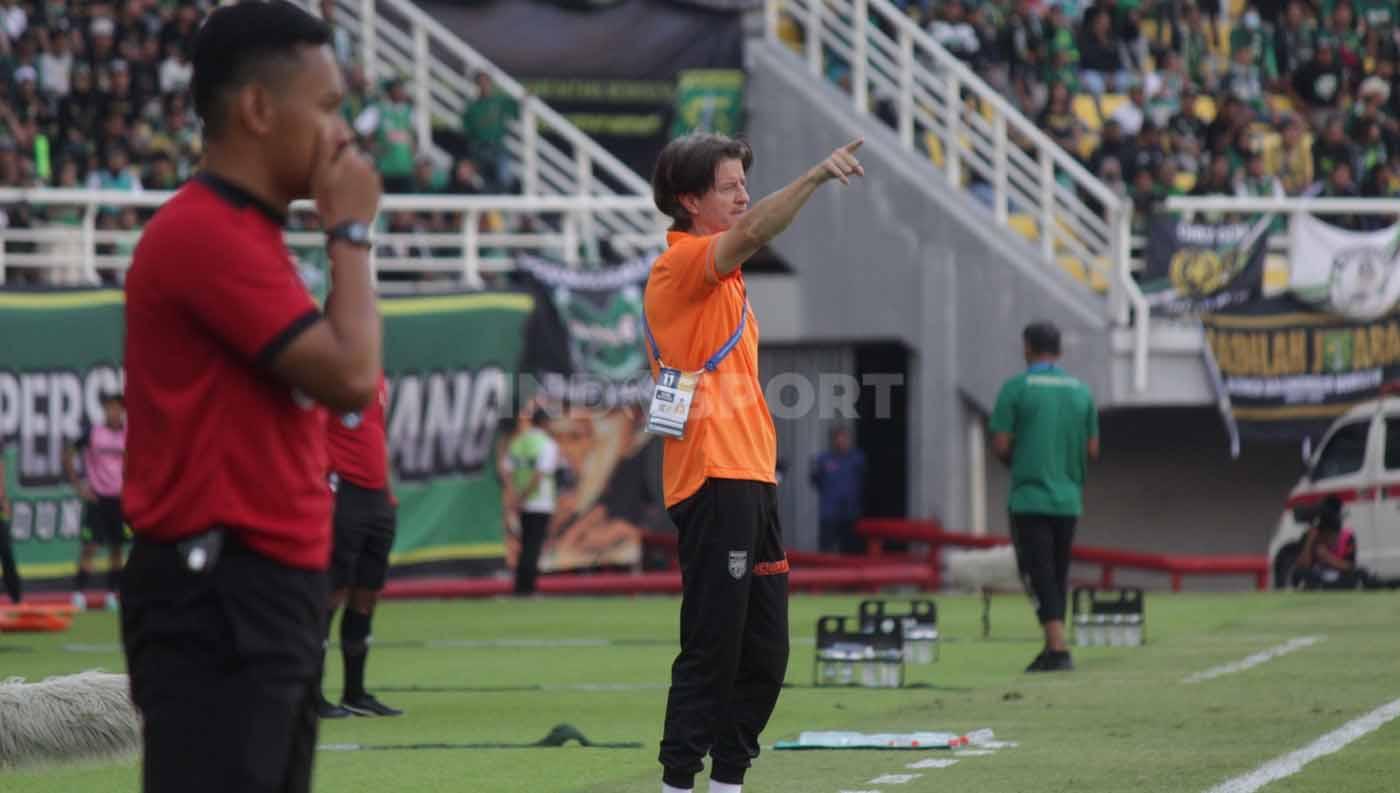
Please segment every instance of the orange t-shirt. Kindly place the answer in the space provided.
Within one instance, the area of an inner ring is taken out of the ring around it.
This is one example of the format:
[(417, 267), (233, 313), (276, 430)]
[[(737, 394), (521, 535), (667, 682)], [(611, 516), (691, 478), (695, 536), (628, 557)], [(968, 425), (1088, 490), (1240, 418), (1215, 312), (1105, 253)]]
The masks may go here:
[[(664, 498), (667, 508), (696, 493), (708, 477), (776, 483), (777, 434), (758, 377), (759, 326), (753, 312), (746, 308), (746, 289), (740, 269), (717, 280), (713, 256), (716, 236), (701, 237), (674, 231), (667, 234), (668, 249), (658, 257), (651, 270), (644, 297), (646, 317), (665, 365), (688, 373), (703, 369), (704, 363), (724, 345), (738, 327), (742, 311), (749, 311), (742, 338), (714, 371), (701, 374), (683, 439), (664, 438), (663, 456)], [(653, 376), (660, 368), (652, 361)]]

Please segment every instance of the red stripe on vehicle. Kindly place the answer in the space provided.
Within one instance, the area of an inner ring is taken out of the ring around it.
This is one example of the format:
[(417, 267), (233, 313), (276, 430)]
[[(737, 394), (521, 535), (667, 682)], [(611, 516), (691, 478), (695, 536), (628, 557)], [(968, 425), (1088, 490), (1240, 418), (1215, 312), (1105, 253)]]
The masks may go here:
[(1287, 509), (1314, 505), (1320, 503), (1330, 496), (1335, 496), (1344, 504), (1359, 500), (1371, 500), (1375, 494), (1374, 488), (1361, 491), (1352, 489), (1327, 492), (1301, 494), (1290, 498), (1285, 505)]

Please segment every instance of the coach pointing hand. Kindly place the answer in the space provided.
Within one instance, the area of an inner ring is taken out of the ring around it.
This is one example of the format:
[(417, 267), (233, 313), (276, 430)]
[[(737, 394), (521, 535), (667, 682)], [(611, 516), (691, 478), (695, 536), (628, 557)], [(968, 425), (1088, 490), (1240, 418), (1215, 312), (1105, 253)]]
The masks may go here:
[(657, 386), (648, 418), (648, 430), (666, 436), (663, 453), (664, 501), (678, 530), (683, 589), (680, 621), (681, 649), (673, 665), (660, 753), (663, 793), (691, 790), (707, 753), (712, 759), (710, 793), (740, 793), (746, 771), (759, 752), (759, 737), (777, 702), (788, 662), (787, 565), (776, 507), (776, 433), (758, 378), (758, 324), (748, 305), (742, 263), (786, 229), (821, 184), (865, 174), (855, 154), (862, 141), (848, 142), (787, 186), (750, 207), (746, 178), (753, 155), (747, 143), (714, 134), (693, 134), (670, 142), (658, 159), (653, 180), (654, 203), (673, 220), (666, 251), (655, 262), (645, 291), (644, 316)]

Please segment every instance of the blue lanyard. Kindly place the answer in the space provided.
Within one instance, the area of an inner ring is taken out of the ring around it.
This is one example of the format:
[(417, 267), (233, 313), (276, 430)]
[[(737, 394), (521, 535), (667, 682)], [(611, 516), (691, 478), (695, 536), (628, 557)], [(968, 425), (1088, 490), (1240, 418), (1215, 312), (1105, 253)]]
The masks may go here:
[[(718, 366), (737, 345), (741, 339), (746, 326), (747, 315), (749, 311), (745, 288), (745, 298), (738, 327), (720, 349), (705, 362), (703, 367), (706, 372), (714, 372)], [(663, 365), (660, 351), (645, 316), (645, 308), (642, 312), (642, 322), (652, 355), (657, 362), (659, 366)]]
[(1051, 363), (1038, 363), (1028, 367), (1028, 372), (1033, 374), (1049, 372), (1056, 370), (1056, 365)]

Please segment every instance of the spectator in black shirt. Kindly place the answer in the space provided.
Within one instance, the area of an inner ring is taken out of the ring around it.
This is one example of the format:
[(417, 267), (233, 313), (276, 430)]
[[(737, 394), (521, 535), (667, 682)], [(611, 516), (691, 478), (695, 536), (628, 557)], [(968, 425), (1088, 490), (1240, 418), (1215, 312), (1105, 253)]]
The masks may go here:
[(1115, 121), (1110, 119), (1104, 123), (1102, 130), (1100, 144), (1090, 156), (1088, 164), (1090, 171), (1096, 173), (1101, 172), (1105, 161), (1110, 158), (1116, 161), (1114, 166), (1121, 173), (1123, 163), (1132, 161), (1132, 144), (1123, 136), (1120, 125)]
[(102, 114), (103, 119), (118, 114), (129, 124), (134, 122), (140, 115), (143, 108), (143, 98), (135, 92), (131, 79), (129, 68), (125, 61), (118, 60), (111, 62), (109, 76), (110, 86), (103, 99)]
[(89, 64), (96, 74), (102, 74), (108, 63), (117, 57), (114, 37), (115, 33), (115, 23), (108, 17), (94, 17), (89, 28), (88, 55)]
[(1001, 31), (1000, 44), (1003, 59), (1008, 65), (1010, 82), (1022, 107), (1030, 105), (1033, 85), (1038, 79), (1045, 55), (1045, 32), (1040, 18), (1033, 5), (1033, 0), (1020, 0)]
[(76, 64), (73, 69), (70, 93), (59, 102), (58, 117), (60, 135), (66, 139), (71, 139), (76, 132), (79, 140), (90, 138), (97, 130), (100, 113), (100, 100), (94, 89), (91, 69), (85, 64)]
[(1277, 30), (1274, 40), (1275, 57), (1281, 82), (1286, 89), (1288, 77), (1314, 58), (1316, 32), (1315, 28), (1307, 25), (1307, 8), (1301, 0), (1293, 0), (1288, 6), (1285, 13), (1283, 25)]
[(175, 19), (165, 24), (160, 33), (160, 49), (166, 52), (172, 43), (177, 43), (184, 47), (186, 52), (193, 52), (194, 38), (198, 30), (201, 13), (196, 7), (186, 4), (178, 8)]
[(1127, 169), (1131, 179), (1136, 179), (1138, 173), (1145, 171), (1150, 175), (1155, 175), (1163, 162), (1167, 159), (1168, 152), (1160, 131), (1151, 121), (1146, 121), (1139, 132), (1133, 152), (1133, 158)]
[(1315, 127), (1320, 125), (1320, 118), (1337, 109), (1345, 94), (1345, 74), (1337, 59), (1335, 42), (1328, 36), (1319, 36), (1315, 56), (1293, 74), (1291, 86), (1295, 99), (1301, 107), (1308, 110)]
[(1314, 174), (1316, 178), (1326, 180), (1329, 174), (1342, 164), (1353, 167), (1356, 153), (1346, 134), (1343, 121), (1339, 115), (1328, 119), (1322, 133), (1313, 145)]
[(1069, 90), (1063, 83), (1056, 83), (1051, 86), (1049, 96), (1045, 106), (1037, 118), (1037, 126), (1044, 131), (1059, 145), (1066, 150), (1077, 155), (1080, 150), (1080, 138), (1082, 131), (1082, 124), (1073, 112)]
[(1087, 91), (1097, 96), (1111, 89), (1120, 92), (1126, 91), (1132, 76), (1126, 69), (1127, 64), (1121, 52), (1119, 43), (1113, 35), (1111, 14), (1108, 10), (1092, 9), (1085, 16), (1085, 27), (1079, 42), (1081, 81)]
[(1198, 180), (1191, 194), (1197, 196), (1224, 195), (1230, 195), (1234, 193), (1234, 183), (1233, 172), (1229, 158), (1220, 153), (1211, 158), (1207, 173)]
[[(1377, 198), (1400, 198), (1400, 154), (1392, 153), (1389, 158), (1380, 164), (1367, 178), (1362, 191), (1364, 197)], [(1394, 220), (1387, 217), (1386, 222)]]
[[(1322, 197), (1333, 198), (1356, 198), (1360, 196), (1360, 192), (1355, 183), (1353, 165), (1349, 162), (1338, 162), (1325, 176)], [(1361, 216), (1353, 215), (1345, 215), (1328, 214), (1317, 216), (1332, 225), (1349, 230), (1364, 230), (1366, 224)]]
[(1173, 138), (1174, 148), (1179, 148), (1181, 139), (1192, 141), (1199, 141), (1204, 135), (1207, 124), (1199, 115), (1197, 111), (1197, 103), (1198, 97), (1196, 89), (1193, 84), (1187, 83), (1182, 87), (1180, 110), (1169, 120), (1168, 129)]

